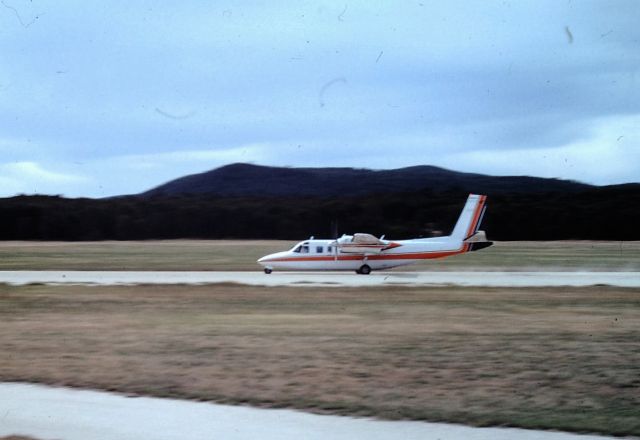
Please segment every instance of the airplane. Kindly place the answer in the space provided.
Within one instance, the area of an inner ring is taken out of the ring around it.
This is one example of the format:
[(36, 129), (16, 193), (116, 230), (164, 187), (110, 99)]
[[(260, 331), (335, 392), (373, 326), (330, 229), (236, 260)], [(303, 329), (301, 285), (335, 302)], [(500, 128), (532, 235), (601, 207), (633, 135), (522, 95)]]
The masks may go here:
[(487, 240), (485, 232), (478, 230), (486, 209), (486, 195), (470, 194), (450, 236), (391, 241), (384, 239), (384, 235), (378, 238), (370, 234), (360, 233), (345, 235), (337, 239), (316, 239), (312, 237), (295, 245), (292, 249), (267, 255), (256, 261), (264, 267), (264, 272), (269, 275), (274, 269), (293, 270), (354, 270), (358, 274), (368, 275), (371, 271), (391, 268), (415, 263), (425, 259), (441, 258), (478, 250), (491, 246), (493, 242)]

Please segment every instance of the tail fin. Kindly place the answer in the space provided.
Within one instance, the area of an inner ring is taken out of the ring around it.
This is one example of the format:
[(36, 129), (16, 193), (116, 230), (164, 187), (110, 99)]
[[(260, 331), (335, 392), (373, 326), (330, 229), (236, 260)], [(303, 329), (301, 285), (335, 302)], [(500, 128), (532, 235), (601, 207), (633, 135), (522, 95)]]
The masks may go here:
[(485, 204), (487, 196), (483, 195), (470, 194), (450, 237), (455, 240), (464, 241), (473, 235), (477, 232), (483, 217), (486, 208)]

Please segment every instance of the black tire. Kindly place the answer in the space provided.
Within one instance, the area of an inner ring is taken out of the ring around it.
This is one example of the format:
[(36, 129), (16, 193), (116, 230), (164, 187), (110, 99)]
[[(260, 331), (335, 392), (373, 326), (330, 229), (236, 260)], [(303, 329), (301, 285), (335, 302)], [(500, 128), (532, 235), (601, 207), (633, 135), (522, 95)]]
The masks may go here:
[(357, 273), (365, 275), (367, 275), (371, 273), (371, 267), (365, 264), (358, 269)]
[(270, 268), (265, 268), (264, 271), (265, 274), (271, 274), (273, 270)]

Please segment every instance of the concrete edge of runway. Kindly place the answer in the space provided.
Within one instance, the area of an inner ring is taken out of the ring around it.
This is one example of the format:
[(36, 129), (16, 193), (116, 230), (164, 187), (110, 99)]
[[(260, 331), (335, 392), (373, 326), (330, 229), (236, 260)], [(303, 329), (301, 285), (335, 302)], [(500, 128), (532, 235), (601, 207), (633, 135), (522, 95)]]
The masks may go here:
[(431, 272), (375, 272), (369, 275), (359, 275), (349, 272), (275, 272), (269, 275), (256, 271), (233, 272), (227, 271), (192, 272), (162, 271), (0, 271), (0, 283), (12, 285), (44, 284), (59, 285), (77, 284), (84, 285), (128, 285), (151, 284), (202, 285), (231, 283), (245, 285), (270, 287), (283, 286), (308, 287), (360, 287), (383, 286), (418, 286), (435, 287), (448, 286), (471, 287), (563, 287), (610, 286), (635, 288), (640, 287), (640, 272), (523, 272), (489, 272), (469, 271)]
[(453, 440), (505, 440), (515, 438), (530, 440), (596, 440), (610, 438), (596, 435), (497, 427), (475, 427), (456, 424), (415, 421), (388, 421), (375, 419), (313, 414), (291, 409), (268, 409), (153, 397), (131, 396), (110, 392), (11, 382), (0, 383), (0, 436), (20, 434), (44, 439), (57, 438), (68, 440), (136, 440), (140, 438), (198, 440), (221, 438), (233, 440), (266, 439), (296, 439), (318, 440), (328, 438), (339, 440), (362, 438), (374, 440), (392, 440), (400, 438), (445, 438)]

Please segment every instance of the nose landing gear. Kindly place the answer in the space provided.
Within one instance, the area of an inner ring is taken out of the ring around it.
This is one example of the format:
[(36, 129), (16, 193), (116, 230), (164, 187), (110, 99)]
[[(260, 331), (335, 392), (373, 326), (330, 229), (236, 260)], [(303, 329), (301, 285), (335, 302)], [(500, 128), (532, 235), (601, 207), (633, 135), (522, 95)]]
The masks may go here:
[(273, 270), (271, 268), (265, 267), (264, 269), (264, 273), (267, 274), (271, 274)]

